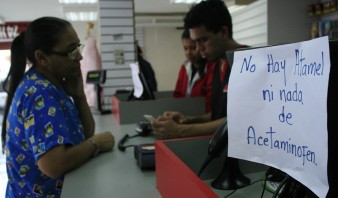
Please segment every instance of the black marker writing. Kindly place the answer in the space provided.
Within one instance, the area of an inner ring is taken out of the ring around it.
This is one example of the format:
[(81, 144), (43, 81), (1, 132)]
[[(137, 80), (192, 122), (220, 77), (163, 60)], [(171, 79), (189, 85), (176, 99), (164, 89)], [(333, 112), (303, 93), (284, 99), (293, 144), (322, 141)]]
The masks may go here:
[(298, 90), (297, 83), (295, 83), (295, 89), (293, 90), (288, 90), (284, 89), (280, 90), (280, 100), (286, 102), (300, 102), (303, 106), (303, 92), (300, 90)]
[(252, 56), (251, 55), (248, 61), (247, 58), (244, 58), (241, 69), (240, 73), (244, 72), (243, 71), (244, 68), (245, 70), (246, 71), (250, 70), (248, 71), (253, 72), (256, 70), (256, 65), (254, 64), (251, 65), (251, 60)]
[(284, 80), (284, 84), (286, 87), (286, 75), (285, 71), (286, 67), (286, 60), (278, 61), (274, 61), (272, 54), (268, 54), (267, 57), (268, 55), (268, 59), (267, 68), (269, 73), (279, 73), (283, 71)]
[(316, 62), (306, 63), (306, 58), (303, 58), (303, 51), (301, 50), (296, 49), (295, 52), (296, 58), (296, 62), (294, 70), (294, 75), (303, 76), (311, 75), (314, 76), (321, 76), (323, 75), (324, 67), (324, 53), (322, 50), (321, 57), (322, 58), (321, 62)]
[(281, 140), (275, 139), (275, 134), (276, 136), (277, 132), (273, 131), (272, 127), (270, 127), (269, 131), (265, 132), (267, 136), (260, 136), (256, 135), (256, 132), (253, 126), (249, 126), (248, 130), (247, 131), (247, 144), (250, 144), (254, 146), (266, 147), (270, 147), (270, 149), (275, 149), (286, 152), (287, 154), (291, 154), (295, 157), (302, 158), (302, 165), (304, 166), (306, 162), (310, 162), (316, 165), (317, 165), (316, 160), (316, 153), (308, 149), (308, 146), (302, 145), (304, 146), (300, 146), (291, 142), (291, 138), (285, 141), (286, 140)]
[[(273, 94), (273, 90), (269, 90), (267, 89), (262, 91), (263, 95), (263, 100), (268, 100), (270, 102), (274, 100)], [(269, 86), (272, 87), (272, 85)]]

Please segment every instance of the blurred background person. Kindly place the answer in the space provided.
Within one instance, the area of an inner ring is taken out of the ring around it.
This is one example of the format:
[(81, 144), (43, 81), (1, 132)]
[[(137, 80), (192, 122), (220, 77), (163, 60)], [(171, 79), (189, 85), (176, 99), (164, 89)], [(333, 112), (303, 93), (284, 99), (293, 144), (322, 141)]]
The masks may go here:
[(148, 85), (151, 92), (156, 92), (157, 90), (157, 82), (154, 70), (153, 70), (152, 66), (148, 61), (144, 59), (143, 52), (140, 46), (138, 44), (137, 46), (137, 51), (139, 67), (140, 71), (144, 76), (144, 77), (146, 80)]
[(206, 59), (202, 58), (202, 57), (196, 48), (196, 42), (190, 38), (190, 34), (188, 29), (185, 29), (182, 34), (181, 38), (185, 56), (187, 60), (183, 64), (180, 69), (176, 83), (175, 89), (173, 95), (173, 96), (177, 98), (186, 97), (190, 97), (205, 96), (206, 94), (205, 74), (206, 70), (205, 63), (206, 65)]

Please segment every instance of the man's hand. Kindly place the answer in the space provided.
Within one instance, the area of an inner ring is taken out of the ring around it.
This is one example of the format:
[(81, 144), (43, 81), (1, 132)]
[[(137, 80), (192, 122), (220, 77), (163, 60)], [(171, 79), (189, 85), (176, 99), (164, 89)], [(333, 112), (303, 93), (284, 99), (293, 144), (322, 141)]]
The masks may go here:
[(168, 117), (172, 119), (177, 123), (182, 124), (190, 124), (192, 123), (194, 118), (191, 116), (186, 116), (179, 112), (175, 112), (168, 111), (164, 112), (163, 116)]
[(170, 117), (166, 116), (159, 116), (156, 120), (152, 122), (153, 130), (153, 134), (159, 139), (166, 139), (177, 138), (181, 137), (182, 134), (180, 134), (181, 128), (182, 126), (176, 122)]
[(176, 122), (177, 123), (185, 123), (186, 120), (184, 115), (182, 113), (178, 112), (169, 111), (165, 111), (163, 114), (164, 117), (166, 117), (170, 118)]

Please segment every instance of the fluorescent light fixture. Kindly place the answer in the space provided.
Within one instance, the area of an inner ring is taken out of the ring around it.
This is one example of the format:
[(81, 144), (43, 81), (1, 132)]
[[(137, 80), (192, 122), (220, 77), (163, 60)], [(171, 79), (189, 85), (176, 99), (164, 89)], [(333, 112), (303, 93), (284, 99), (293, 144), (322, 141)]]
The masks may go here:
[(65, 14), (68, 20), (71, 21), (96, 21), (97, 19), (97, 12), (95, 11), (90, 11), (88, 12), (66, 12)]
[(200, 2), (203, 0), (170, 0), (170, 3), (173, 4), (195, 4)]
[(59, 0), (59, 3), (64, 4), (94, 4), (98, 2), (98, 0)]

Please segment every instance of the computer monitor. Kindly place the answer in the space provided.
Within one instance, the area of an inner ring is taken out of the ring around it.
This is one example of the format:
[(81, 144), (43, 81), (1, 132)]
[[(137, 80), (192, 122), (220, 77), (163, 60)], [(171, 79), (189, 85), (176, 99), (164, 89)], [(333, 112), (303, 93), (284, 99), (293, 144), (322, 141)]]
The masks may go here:
[(138, 63), (131, 63), (130, 65), (131, 69), (133, 85), (133, 88), (128, 98), (128, 101), (133, 100), (154, 100), (155, 98), (154, 94), (150, 89), (146, 79), (145, 78), (143, 74), (139, 68)]

